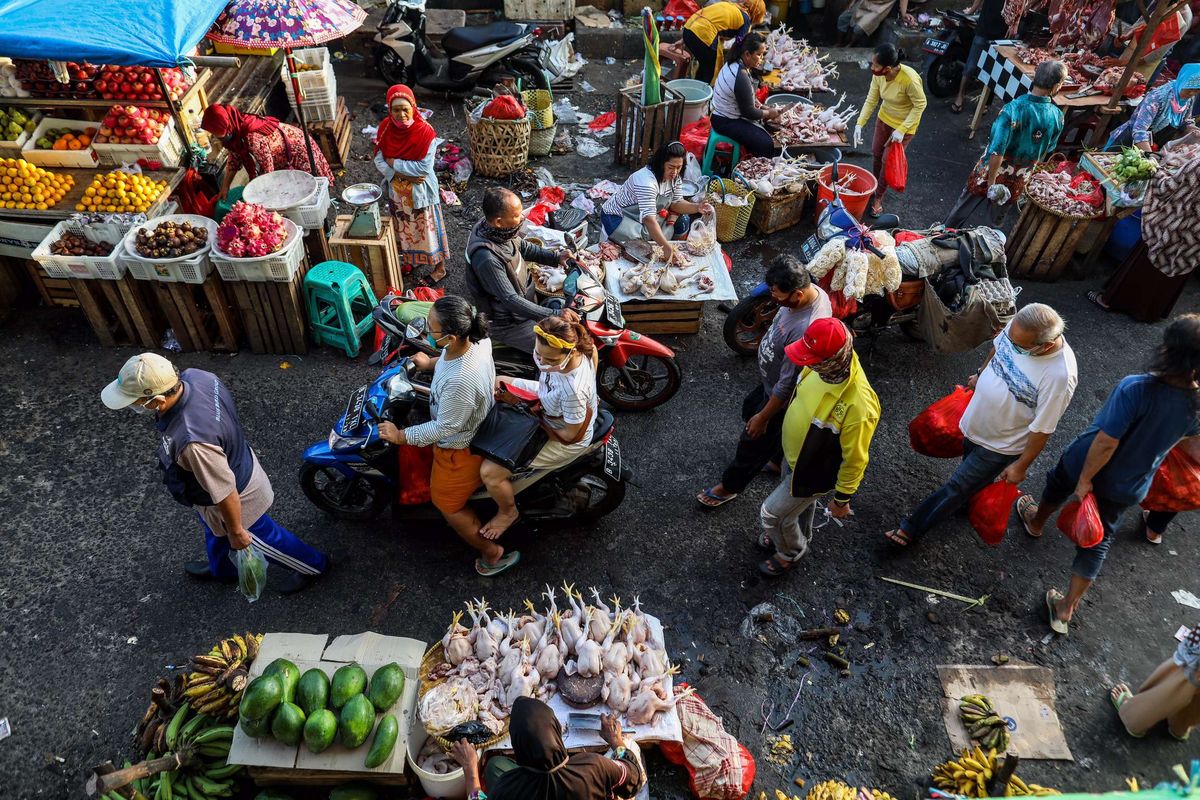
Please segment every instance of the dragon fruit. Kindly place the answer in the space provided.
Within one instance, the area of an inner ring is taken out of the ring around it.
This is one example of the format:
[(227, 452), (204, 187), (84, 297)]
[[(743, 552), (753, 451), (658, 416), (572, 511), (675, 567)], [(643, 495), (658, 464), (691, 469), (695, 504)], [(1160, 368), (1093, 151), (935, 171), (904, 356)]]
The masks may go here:
[(223, 219), (217, 231), (217, 244), (222, 252), (235, 258), (253, 258), (269, 256), (282, 248), (288, 232), (283, 216), (258, 205), (240, 201), (235, 203)]

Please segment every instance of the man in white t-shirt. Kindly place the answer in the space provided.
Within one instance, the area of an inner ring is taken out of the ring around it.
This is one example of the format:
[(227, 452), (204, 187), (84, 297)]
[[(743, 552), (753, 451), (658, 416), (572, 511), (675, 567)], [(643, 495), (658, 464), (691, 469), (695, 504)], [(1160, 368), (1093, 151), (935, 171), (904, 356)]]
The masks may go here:
[(974, 392), (959, 424), (964, 437), (963, 461), (948, 482), (927, 497), (897, 528), (884, 534), (895, 545), (906, 546), (939, 523), (978, 492), (999, 477), (1015, 485), (1024, 481), (1027, 471), (1053, 433), (1077, 386), (1077, 367), (1074, 355), (1063, 334), (1065, 324), (1058, 313), (1042, 303), (1023, 306), (993, 343), (993, 347), (980, 370), (969, 382)]

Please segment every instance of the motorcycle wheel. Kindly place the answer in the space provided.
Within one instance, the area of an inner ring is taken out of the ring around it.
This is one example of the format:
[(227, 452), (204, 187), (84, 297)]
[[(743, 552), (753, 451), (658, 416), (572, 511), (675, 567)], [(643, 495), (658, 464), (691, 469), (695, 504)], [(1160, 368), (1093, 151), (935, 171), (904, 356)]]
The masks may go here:
[(938, 98), (952, 97), (956, 94), (963, 75), (964, 67), (963, 63), (955, 57), (947, 55), (943, 55), (934, 59), (928, 67), (926, 78), (931, 94)]
[(615, 480), (599, 469), (597, 473), (581, 476), (573, 490), (583, 490), (589, 493), (588, 507), (577, 517), (582, 524), (591, 524), (615, 510), (620, 506), (626, 496), (627, 484), (622, 480)]
[[(680, 388), (682, 380), (681, 371), (676, 360), (649, 355), (634, 355), (629, 358), (623, 370), (609, 363), (602, 364), (597, 380), (599, 396), (616, 409), (626, 411), (642, 411), (654, 408), (670, 399)], [(625, 372), (629, 374), (631, 380), (626, 381)]]
[(311, 502), (324, 512), (335, 518), (352, 521), (366, 521), (376, 518), (387, 506), (391, 499), (380, 486), (359, 474), (350, 479), (334, 468), (305, 463), (300, 468), (299, 479), (302, 490)]
[(404, 83), (409, 85), (411, 76), (405, 63), (392, 48), (380, 45), (375, 49), (375, 65), (378, 73), (384, 82), (390, 84)]
[(767, 295), (744, 297), (727, 315), (723, 328), (723, 336), (726, 343), (736, 354), (743, 356), (749, 356), (757, 354), (760, 341), (769, 328), (778, 310), (778, 304)]

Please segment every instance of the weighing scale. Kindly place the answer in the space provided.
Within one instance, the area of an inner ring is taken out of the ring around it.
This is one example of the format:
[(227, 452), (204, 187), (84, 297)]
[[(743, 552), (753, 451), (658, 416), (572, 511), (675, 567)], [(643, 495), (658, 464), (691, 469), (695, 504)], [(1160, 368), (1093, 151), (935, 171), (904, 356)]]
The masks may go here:
[(354, 208), (353, 217), (344, 236), (351, 238), (377, 239), (381, 235), (382, 227), (379, 201), (383, 195), (383, 190), (379, 185), (368, 183), (358, 183), (345, 188), (342, 193), (342, 200)]

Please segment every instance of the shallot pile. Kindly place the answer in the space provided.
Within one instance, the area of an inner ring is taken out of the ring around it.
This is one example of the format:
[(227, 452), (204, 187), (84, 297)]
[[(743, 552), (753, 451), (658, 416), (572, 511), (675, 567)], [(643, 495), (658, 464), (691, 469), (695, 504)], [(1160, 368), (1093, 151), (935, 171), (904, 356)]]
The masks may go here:
[(776, 122), (780, 129), (776, 134), (776, 139), (781, 146), (838, 141), (842, 139), (851, 119), (858, 111), (852, 107), (844, 112), (838, 113), (847, 98), (844, 93), (836, 106), (826, 108), (816, 105), (797, 103), (783, 112)]
[(841, 291), (845, 297), (860, 300), (867, 294), (883, 294), (899, 287), (903, 277), (893, 237), (885, 231), (871, 231), (868, 235), (872, 245), (885, 255), (882, 259), (869, 250), (847, 245), (847, 238), (838, 236), (826, 242), (807, 267), (814, 280), (819, 280), (832, 270), (833, 276), (830, 285), (832, 291)]
[(736, 170), (747, 182), (759, 197), (768, 197), (778, 194), (787, 194), (803, 191), (807, 182), (817, 179), (817, 170), (809, 169), (807, 158), (789, 159), (781, 157), (769, 158), (756, 157), (740, 161)]
[(1083, 173), (1073, 176), (1067, 171), (1041, 171), (1035, 173), (1029, 180), (1026, 187), (1026, 193), (1043, 207), (1048, 208), (1066, 216), (1086, 218), (1097, 216), (1104, 203), (1103, 191), (1090, 176)]
[(259, 205), (238, 201), (223, 218), (217, 232), (217, 245), (224, 254), (236, 258), (261, 257), (273, 254), (282, 248), (288, 233), (288, 229), (282, 216)]
[(797, 40), (791, 37), (789, 29), (783, 25), (767, 34), (767, 50), (765, 64), (767, 70), (777, 69), (780, 73), (779, 89), (785, 91), (832, 91), (830, 80), (839, 77), (836, 65), (823, 63), (829, 58), (828, 54), (819, 57), (816, 48), (810, 46), (806, 40)]

